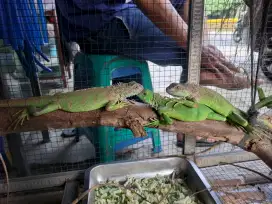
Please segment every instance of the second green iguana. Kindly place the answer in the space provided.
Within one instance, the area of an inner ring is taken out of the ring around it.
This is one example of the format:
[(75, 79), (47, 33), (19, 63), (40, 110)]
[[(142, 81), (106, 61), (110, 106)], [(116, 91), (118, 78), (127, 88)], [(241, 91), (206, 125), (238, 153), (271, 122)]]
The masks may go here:
[(157, 126), (161, 124), (169, 125), (173, 123), (173, 119), (190, 122), (202, 121), (207, 119), (214, 120), (222, 121), (226, 121), (225, 117), (221, 115), (216, 113), (211, 109), (205, 105), (195, 103), (190, 101), (172, 98), (164, 97), (157, 93), (155, 93), (149, 90), (145, 89), (144, 91), (137, 95), (142, 101), (148, 104), (155, 109), (162, 118), (162, 120), (156, 120), (148, 124), (147, 126)]
[(69, 112), (84, 112), (88, 111), (95, 110), (105, 107), (106, 111), (113, 111), (117, 109), (121, 108), (129, 104), (123, 101), (123, 100), (127, 98), (138, 94), (143, 90), (143, 86), (140, 84), (133, 81), (128, 83), (120, 83), (116, 85), (105, 87), (96, 87), (87, 89), (79, 90), (73, 92), (63, 93), (58, 93), (52, 96), (31, 97), (24, 99), (16, 99), (0, 100), (0, 107), (21, 107), (25, 108), (25, 109), (15, 114), (17, 118), (11, 125), (11, 126), (15, 125), (14, 130), (18, 124), (22, 125), (25, 119), (29, 119), (29, 116), (38, 116), (52, 112), (57, 110), (61, 110)]
[(226, 120), (236, 125), (241, 126), (248, 131), (251, 130), (250, 126), (246, 118), (244, 117), (245, 113), (235, 107), (226, 99), (218, 93), (217, 92), (207, 88), (193, 84), (186, 84), (172, 83), (166, 88), (166, 92), (171, 95), (176, 97), (180, 97), (184, 99), (190, 100), (197, 103), (206, 105), (207, 106), (219, 114), (220, 114), (228, 119)]

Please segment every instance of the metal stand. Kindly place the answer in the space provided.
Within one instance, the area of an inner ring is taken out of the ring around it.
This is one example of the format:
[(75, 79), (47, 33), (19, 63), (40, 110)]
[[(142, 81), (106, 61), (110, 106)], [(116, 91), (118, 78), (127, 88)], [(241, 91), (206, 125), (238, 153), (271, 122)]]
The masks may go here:
[(24, 159), (24, 155), (21, 150), (22, 144), (21, 135), (19, 134), (13, 133), (11, 134), (6, 135), (6, 137), (9, 149), (12, 159), (13, 167), (14, 165), (17, 170), (18, 174), (18, 176), (22, 176), (22, 177), (31, 175), (31, 172), (28, 164), (27, 163), (25, 157)]
[[(27, 176), (31, 175), (31, 171), (21, 150), (22, 144), (21, 134), (14, 133), (13, 134), (9, 134), (6, 136), (8, 144), (12, 159), (13, 163), (18, 172), (19, 176)], [(33, 96), (42, 96), (39, 81), (39, 79), (33, 75), (30, 78), (30, 82)], [(46, 131), (42, 131), (43, 141), (43, 143), (46, 143), (50, 141), (49, 133), (46, 129)]]
[(62, 200), (61, 204), (69, 204), (73, 202), (78, 196), (79, 192), (79, 182), (74, 180), (70, 180), (72, 181), (67, 181), (65, 185), (65, 187)]
[[(189, 19), (188, 42), (188, 79), (187, 83), (190, 83), (199, 84), (200, 76), (201, 59), (202, 41), (203, 26), (204, 12), (204, 0), (191, 0), (190, 2)], [(195, 153), (196, 139), (197, 138), (185, 135), (184, 137), (184, 141), (183, 154), (186, 155), (191, 155)]]

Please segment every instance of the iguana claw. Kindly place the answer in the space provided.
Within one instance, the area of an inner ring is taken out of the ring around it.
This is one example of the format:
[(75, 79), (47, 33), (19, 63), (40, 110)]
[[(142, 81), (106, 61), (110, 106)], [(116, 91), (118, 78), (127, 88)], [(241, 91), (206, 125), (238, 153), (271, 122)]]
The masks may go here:
[(29, 120), (29, 114), (28, 109), (24, 109), (22, 110), (21, 110), (12, 115), (13, 119), (15, 116), (19, 116), (17, 118), (13, 120), (13, 121), (8, 128), (8, 130), (12, 130), (11, 129), (15, 130), (17, 127), (19, 123), (22, 126), (25, 120), (25, 119)]
[(148, 119), (152, 122), (159, 120), (156, 118), (150, 118)]
[(127, 103), (129, 102), (119, 101), (118, 102), (113, 104), (114, 103), (110, 103), (106, 106), (106, 110), (109, 111), (115, 111), (116, 110), (127, 106), (131, 104)]
[(154, 118), (149, 118), (150, 121), (152, 121), (144, 126), (149, 127), (158, 127), (160, 125), (160, 121), (158, 119)]
[(129, 101), (128, 102), (124, 101), (120, 101), (119, 103), (118, 101), (118, 107), (123, 108), (123, 107), (127, 107), (127, 106), (131, 105)]
[(127, 99), (128, 102), (126, 103), (131, 104), (137, 104), (137, 101), (131, 99)]
[(226, 121), (227, 125), (228, 123), (229, 125), (234, 127), (238, 130), (240, 130), (245, 131), (245, 130), (242, 126), (238, 125), (231, 121)]

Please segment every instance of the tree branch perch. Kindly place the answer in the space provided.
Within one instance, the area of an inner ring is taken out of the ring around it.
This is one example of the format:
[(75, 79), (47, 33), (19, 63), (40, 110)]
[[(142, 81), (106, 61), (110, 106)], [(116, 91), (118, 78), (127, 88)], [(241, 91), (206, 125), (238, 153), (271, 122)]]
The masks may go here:
[[(157, 114), (149, 107), (145, 105), (133, 105), (111, 112), (100, 110), (77, 113), (70, 113), (62, 111), (57, 111), (37, 117), (31, 117), (29, 121), (24, 122), (23, 126), (19, 126), (14, 130), (7, 130), (11, 122), (12, 115), (21, 109), (15, 108), (0, 108), (0, 134), (3, 135), (14, 132), (23, 132), (44, 130), (51, 129), (56, 129), (76, 127), (97, 126), (111, 126), (119, 128), (130, 128), (136, 137), (145, 136), (145, 132), (142, 126), (150, 122), (150, 118), (157, 119)], [(176, 132), (181, 132), (193, 136), (201, 136), (207, 138), (209, 137), (217, 140), (227, 142), (237, 146), (244, 136), (244, 132), (223, 122), (207, 120), (206, 121), (196, 122), (192, 122), (174, 121), (174, 124), (166, 126), (162, 125), (157, 128), (165, 131)], [(272, 166), (272, 146), (271, 141), (267, 141), (264, 139), (255, 140), (251, 139), (241, 148), (254, 153), (260, 157), (271, 169)]]

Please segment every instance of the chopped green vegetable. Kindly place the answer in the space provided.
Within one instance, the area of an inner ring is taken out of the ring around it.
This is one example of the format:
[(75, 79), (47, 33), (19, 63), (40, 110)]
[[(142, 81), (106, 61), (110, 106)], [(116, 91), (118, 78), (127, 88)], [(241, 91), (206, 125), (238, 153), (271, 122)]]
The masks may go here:
[(122, 185), (115, 181), (109, 181), (105, 184), (116, 184), (117, 186), (107, 185), (100, 187), (95, 190), (95, 204), (200, 204), (200, 203), (195, 196), (190, 196), (193, 194), (183, 181), (182, 179), (172, 179), (168, 176), (157, 176), (154, 178), (147, 178), (137, 179), (132, 177), (128, 177), (125, 183)]

